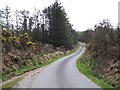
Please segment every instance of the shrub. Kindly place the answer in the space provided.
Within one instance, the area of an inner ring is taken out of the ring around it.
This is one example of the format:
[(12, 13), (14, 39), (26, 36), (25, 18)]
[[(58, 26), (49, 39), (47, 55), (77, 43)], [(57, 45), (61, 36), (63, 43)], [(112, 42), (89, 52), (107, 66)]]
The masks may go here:
[(18, 35), (13, 35), (12, 32), (9, 31), (5, 29), (1, 30), (2, 32), (2, 37), (1, 35), (0, 39), (2, 42), (2, 47), (3, 47), (5, 51), (9, 51), (13, 48), (20, 49), (25, 49), (29, 47), (33, 47), (31, 48), (35, 49), (35, 43), (32, 42), (32, 38), (27, 34), (29, 33), (21, 33), (21, 34), (17, 36)]

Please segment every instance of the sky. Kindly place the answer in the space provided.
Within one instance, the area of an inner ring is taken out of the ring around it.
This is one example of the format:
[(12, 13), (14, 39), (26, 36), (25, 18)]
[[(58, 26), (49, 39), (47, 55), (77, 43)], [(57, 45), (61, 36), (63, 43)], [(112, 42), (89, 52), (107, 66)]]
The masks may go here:
[[(58, 0), (58, 2), (60, 2), (65, 9), (66, 12), (69, 18), (70, 22), (73, 26), (74, 29), (78, 31), (85, 31), (86, 29), (91, 28), (93, 29), (95, 24), (98, 23), (104, 19), (109, 19), (112, 25), (115, 26), (117, 25), (118, 21), (118, 3), (120, 0)], [(12, 10), (17, 10), (15, 9), (21, 10), (26, 9), (24, 10), (28, 10), (32, 12), (34, 9), (35, 6), (36, 8), (37, 9), (42, 10), (46, 7), (47, 7), (55, 2), (55, 0), (0, 0), (0, 9), (6, 6), (6, 5), (10, 6)]]

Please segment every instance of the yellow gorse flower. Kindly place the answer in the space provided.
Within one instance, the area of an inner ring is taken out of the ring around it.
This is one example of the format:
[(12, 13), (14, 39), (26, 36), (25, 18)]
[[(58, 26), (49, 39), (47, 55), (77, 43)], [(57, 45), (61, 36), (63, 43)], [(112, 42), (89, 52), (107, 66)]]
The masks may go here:
[(6, 41), (6, 39), (3, 35), (2, 37), (1, 35), (0, 40), (5, 41)]
[(25, 33), (22, 35), (29, 36), (28, 33)]
[(27, 41), (27, 45), (33, 45), (33, 42), (29, 41), (28, 43)]
[(16, 39), (16, 42), (20, 42), (20, 38), (18, 36)]

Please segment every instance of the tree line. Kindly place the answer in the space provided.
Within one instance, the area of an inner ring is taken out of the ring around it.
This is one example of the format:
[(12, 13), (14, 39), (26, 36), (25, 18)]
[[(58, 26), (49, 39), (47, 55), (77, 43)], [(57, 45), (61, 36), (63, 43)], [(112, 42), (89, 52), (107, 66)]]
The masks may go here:
[(116, 28), (112, 28), (114, 27), (112, 26), (110, 21), (108, 19), (104, 19), (104, 20), (100, 22), (94, 26), (94, 29), (89, 29), (83, 32), (81, 32), (81, 36), (79, 38), (80, 40), (86, 43), (91, 43), (95, 45), (97, 46), (95, 47), (100, 47), (101, 45), (101, 49), (103, 47), (104, 49), (105, 45), (109, 46), (111, 46), (109, 45), (114, 46), (119, 44), (120, 46), (120, 28), (118, 25)]
[(76, 34), (77, 32), (72, 28), (72, 24), (69, 22), (69, 18), (68, 18), (64, 8), (61, 4), (62, 3), (55, 2), (55, 3), (49, 6), (43, 10), (42, 11), (35, 9), (32, 15), (31, 16), (30, 11), (25, 10), (19, 11), (20, 10), (15, 10), (14, 12), (14, 16), (12, 15), (13, 13), (11, 10), (12, 9), (8, 6), (7, 6), (0, 10), (0, 12), (1, 22), (0, 22), (2, 29), (5, 28), (6, 28), (12, 32), (13, 33), (17, 35), (20, 35), (18, 34), (26, 32), (32, 37), (33, 41), (44, 43), (48, 43), (54, 45), (56, 47), (63, 46), (68, 49), (69, 49), (73, 48), (73, 44), (77, 42)]

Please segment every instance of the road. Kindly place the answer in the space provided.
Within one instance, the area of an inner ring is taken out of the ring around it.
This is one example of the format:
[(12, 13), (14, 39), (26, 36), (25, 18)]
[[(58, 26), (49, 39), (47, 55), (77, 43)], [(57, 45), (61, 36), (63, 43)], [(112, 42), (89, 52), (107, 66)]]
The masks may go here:
[(47, 66), (44, 71), (37, 76), (33, 81), (30, 86), (30, 88), (100, 88), (96, 85), (89, 79), (81, 73), (78, 70), (76, 66), (76, 61), (80, 55), (84, 52), (85, 46), (82, 42), (81, 45), (81, 46), (79, 50), (73, 54), (72, 54), (61, 59)]

